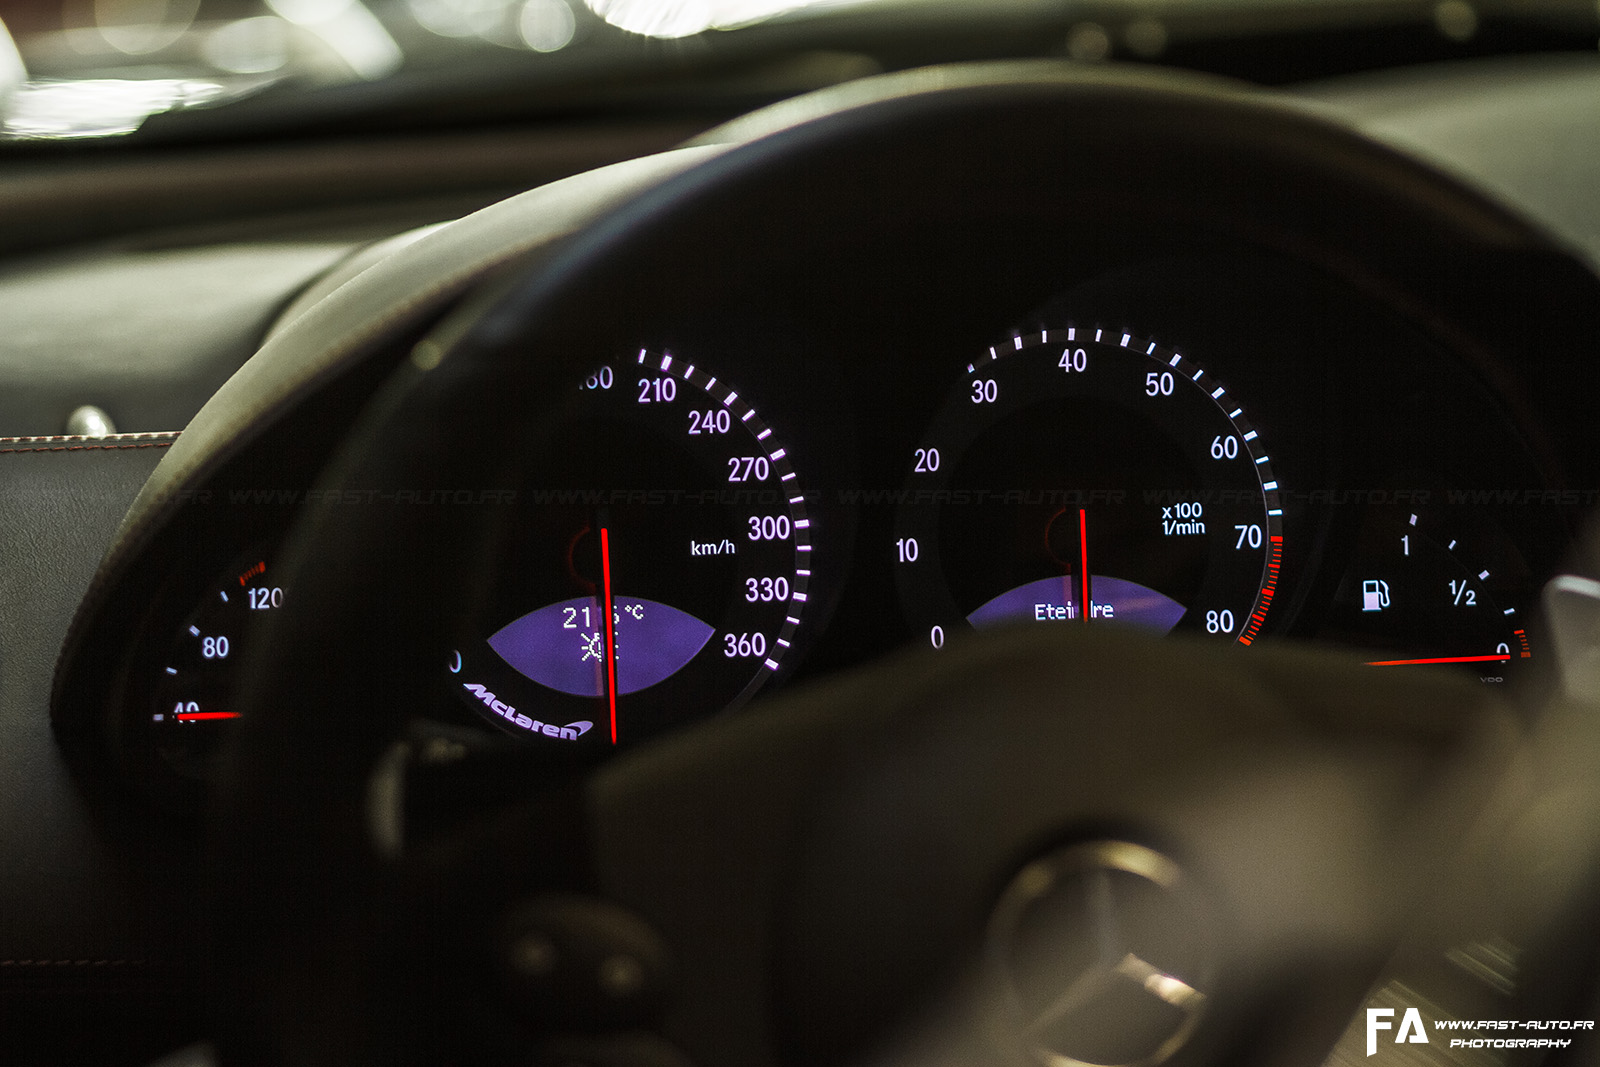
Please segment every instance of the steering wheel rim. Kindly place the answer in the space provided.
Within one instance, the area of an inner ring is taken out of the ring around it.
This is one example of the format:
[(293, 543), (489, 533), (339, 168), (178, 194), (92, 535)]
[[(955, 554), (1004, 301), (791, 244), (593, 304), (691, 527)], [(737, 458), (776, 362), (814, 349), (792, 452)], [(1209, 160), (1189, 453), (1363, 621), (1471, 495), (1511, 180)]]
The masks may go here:
[[(486, 572), (493, 539), (473, 509), (419, 506), (395, 495), (402, 488), (517, 486), (528, 432), (520, 406), (528, 397), (555, 396), (578, 378), (599, 322), (612, 337), (669, 312), (688, 292), (725, 283), (739, 265), (711, 256), (685, 263), (684, 247), (755, 249), (782, 237), (801, 255), (814, 228), (771, 213), (825, 181), (837, 194), (825, 207), (834, 231), (879, 211), (888, 174), (914, 159), (935, 167), (954, 146), (991, 148), (995, 165), (1038, 177), (1044, 161), (1071, 148), (1115, 163), (1075, 188), (1077, 195), (1115, 204), (1133, 175), (1149, 191), (1172, 193), (1189, 167), (1215, 168), (1198, 225), (1249, 218), (1249, 228), (1331, 265), (1339, 263), (1337, 233), (1350, 203), (1373, 213), (1397, 275), (1404, 275), (1417, 242), (1437, 242), (1440, 232), (1464, 237), (1464, 270), (1484, 248), (1542, 255), (1536, 235), (1472, 196), (1341, 130), (1220, 88), (1149, 76), (1095, 75), (1032, 68), (962, 71), (889, 84), (796, 126), (784, 126), (664, 184), (577, 238), (552, 267), (473, 302), (417, 347), (367, 412), (325, 478), (344, 500), (307, 516), (288, 549), (297, 602), (269, 627), (246, 669), (245, 719), (218, 825), (219, 879), (230, 905), (220, 934), (237, 1016), (222, 1045), (229, 1061), (307, 1063), (405, 1059), (428, 1029), (388, 1002), (388, 976), (403, 968), (416, 995), (414, 950), (446, 894), (373, 846), (373, 772), (402, 734), (406, 716), (442, 654), (437, 638)], [(926, 184), (909, 210), (923, 221), (950, 217), (977, 188), (996, 195), (991, 210), (1061, 212), (1059, 188), (986, 184), (965, 172)], [(626, 793), (645, 771), (607, 771), (597, 786), (557, 773), (539, 811), (578, 811), (599, 792)], [(549, 890), (586, 890), (607, 857), (579, 838), (557, 849), (569, 860), (548, 876)], [(1325, 189), (1338, 211), (1256, 196), (1276, 176), (1289, 188)], [(1194, 201), (1151, 198), (1194, 223)], [(1180, 162), (1144, 150), (1148, 143), (1189, 152)], [(639, 291), (640, 278), (667, 279), (654, 291)], [(361, 903), (405, 901), (392, 911)], [(422, 982), (460, 979), (453, 970)], [(1505, 743), (1504, 722), (1489, 731)], [(1025, 143), (1017, 133), (1046, 131)]]

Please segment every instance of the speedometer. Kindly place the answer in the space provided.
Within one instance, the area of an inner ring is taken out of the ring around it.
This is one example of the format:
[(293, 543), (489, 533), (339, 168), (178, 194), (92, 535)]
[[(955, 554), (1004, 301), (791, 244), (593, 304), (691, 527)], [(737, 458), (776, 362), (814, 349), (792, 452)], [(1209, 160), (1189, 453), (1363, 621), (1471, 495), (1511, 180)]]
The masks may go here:
[(645, 350), (600, 366), (574, 391), (548, 427), (544, 466), (518, 497), (517, 517), (505, 528), (496, 580), (481, 611), (477, 634), (465, 637), (448, 658), (451, 686), (478, 714), (506, 732), (561, 745), (607, 747), (639, 740), (688, 719), (741, 704), (783, 668), (803, 624), (812, 572), (811, 520), (789, 448), (746, 398), (710, 370), (668, 352)]
[(1180, 352), (1120, 330), (1068, 327), (1013, 337), (976, 358), (907, 461), (908, 488), (898, 509), (892, 554), (901, 602), (912, 623), (935, 648), (960, 630), (1020, 623), (1066, 625), (1124, 624), (1164, 633), (1180, 629), (1247, 646), (1258, 637), (1275, 594), (1282, 553), (1282, 509), (1269, 455), (1238, 400), (1203, 368)]

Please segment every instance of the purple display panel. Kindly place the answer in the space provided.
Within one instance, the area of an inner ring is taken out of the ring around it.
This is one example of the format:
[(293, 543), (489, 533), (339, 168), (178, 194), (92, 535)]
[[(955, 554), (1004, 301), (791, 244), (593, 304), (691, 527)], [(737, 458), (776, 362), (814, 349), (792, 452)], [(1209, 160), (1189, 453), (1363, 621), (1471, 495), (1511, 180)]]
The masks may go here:
[[(968, 621), (978, 629), (1023, 622), (1075, 621), (1082, 617), (1074, 594), (1075, 582), (1069, 577), (1042, 579), (1016, 587), (991, 599), (968, 616)], [(1156, 591), (1130, 581), (1104, 576), (1091, 576), (1091, 619), (1119, 622), (1165, 634), (1173, 628), (1186, 611), (1184, 606)]]
[[(514, 669), (541, 685), (576, 696), (603, 697), (605, 681), (603, 610), (598, 599), (584, 597), (555, 603), (520, 617), (492, 635), (487, 644)], [(613, 604), (616, 627), (617, 692), (620, 696), (648, 688), (670, 677), (693, 659), (714, 633), (714, 628), (683, 611), (649, 600), (614, 596)]]

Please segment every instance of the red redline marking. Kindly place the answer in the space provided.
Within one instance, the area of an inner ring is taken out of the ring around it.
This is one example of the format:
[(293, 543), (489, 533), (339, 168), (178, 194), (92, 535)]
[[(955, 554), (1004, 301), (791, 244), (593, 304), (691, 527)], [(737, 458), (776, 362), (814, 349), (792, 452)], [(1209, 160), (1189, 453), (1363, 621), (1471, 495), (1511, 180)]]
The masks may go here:
[(231, 719), (240, 717), (240, 713), (220, 711), (216, 712), (199, 712), (179, 713), (174, 717), (179, 721), (195, 721), (210, 720)]
[(603, 525), (600, 530), (602, 561), (604, 602), (603, 606), (606, 641), (607, 691), (609, 705), (611, 740), (614, 746), (618, 740), (616, 696), (617, 685), (615, 651), (615, 625), (609, 552), (608, 529)]
[(1373, 666), (1418, 665), (1485, 662), (1501, 662), (1508, 661), (1511, 656), (1496, 654), (1488, 655), (1457, 657), (1443, 657), (1386, 661), (1371, 661), (1365, 664)]

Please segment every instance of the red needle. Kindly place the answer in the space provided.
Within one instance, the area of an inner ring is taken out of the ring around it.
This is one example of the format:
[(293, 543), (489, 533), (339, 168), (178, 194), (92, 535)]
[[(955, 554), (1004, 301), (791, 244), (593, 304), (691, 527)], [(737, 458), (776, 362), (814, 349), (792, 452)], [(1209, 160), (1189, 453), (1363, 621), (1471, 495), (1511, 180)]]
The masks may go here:
[(1079, 513), (1080, 525), (1080, 608), (1083, 620), (1086, 624), (1091, 616), (1090, 586), (1088, 562), (1086, 523), (1086, 510), (1081, 508)]
[(614, 746), (618, 739), (617, 714), (617, 677), (615, 651), (615, 629), (608, 532), (606, 526), (601, 526), (600, 531), (604, 599), (603, 608), (606, 648), (605, 652), (606, 666), (606, 687), (609, 706), (611, 739)]
[(1458, 657), (1445, 657), (1384, 661), (1369, 661), (1365, 665), (1380, 666), (1413, 665), (1506, 661), (1511, 658), (1509, 654), (1470, 656)]

